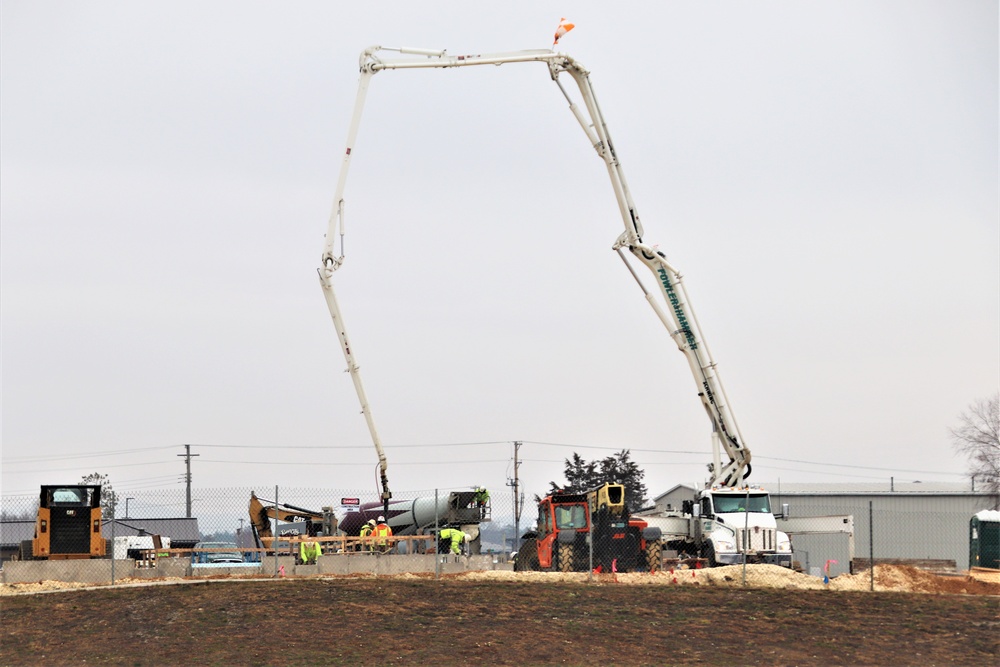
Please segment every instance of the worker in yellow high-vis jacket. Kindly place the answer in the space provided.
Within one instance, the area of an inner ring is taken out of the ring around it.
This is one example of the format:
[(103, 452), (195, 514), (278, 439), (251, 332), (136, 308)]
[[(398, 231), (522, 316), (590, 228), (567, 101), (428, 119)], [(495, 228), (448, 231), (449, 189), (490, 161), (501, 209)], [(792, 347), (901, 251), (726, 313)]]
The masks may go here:
[(302, 564), (315, 564), (319, 556), (322, 555), (322, 549), (320, 543), (314, 541), (304, 540), (300, 542), (300, 560)]
[(461, 555), (461, 545), (469, 540), (469, 535), (458, 529), (454, 528), (444, 528), (439, 531), (439, 551), (446, 544), (450, 544), (450, 551), (456, 555)]

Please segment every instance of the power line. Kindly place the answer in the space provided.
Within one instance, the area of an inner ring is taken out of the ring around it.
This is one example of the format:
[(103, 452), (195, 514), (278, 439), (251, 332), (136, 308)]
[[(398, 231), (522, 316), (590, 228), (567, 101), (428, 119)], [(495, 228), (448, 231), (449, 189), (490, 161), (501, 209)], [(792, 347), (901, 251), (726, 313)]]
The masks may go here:
[[(295, 449), (316, 450), (372, 449), (372, 444), (358, 445), (244, 445), (220, 444), (192, 444), (192, 446), (211, 448), (220, 448), (286, 450)], [(386, 449), (423, 448), (434, 447), (456, 447), (508, 444), (512, 441), (483, 441), (481, 442), (437, 443), (419, 443), (384, 445)]]
[[(947, 472), (825, 462), (757, 455), (755, 459), (792, 463), (838, 469), (849, 469), (927, 475), (943, 475), (955, 477), (964, 477), (965, 473)], [(705, 456), (707, 452), (700, 450), (681, 450), (650, 448), (637, 448), (618, 445), (592, 445), (524, 440), (525, 444), (581, 450), (600, 450), (612, 452), (624, 450), (637, 453)], [(198, 447), (222, 449), (244, 449), (334, 451), (356, 449), (370, 449), (372, 445), (253, 445), (231, 444), (197, 444)], [(84, 455), (79, 454), (47, 457), (27, 457), (4, 459), (5, 464), (94, 458), (116, 455), (141, 453), (173, 448), (177, 445), (135, 449), (111, 450)], [(386, 449), (400, 450), (421, 448), (425, 449), (444, 447), (475, 447), (502, 444), (508, 444), (514, 441), (478, 441), (473, 442), (439, 443), (417, 443), (386, 445)], [(335, 463), (325, 464), (314, 461), (273, 461), (267, 462), (206, 460), (202, 462), (265, 465), (370, 465), (366, 463)], [(439, 465), (457, 463), (472, 464), (501, 462), (494, 460), (482, 460), (462, 461), (449, 461), (393, 462), (393, 466), (406, 465)], [(144, 465), (157, 465), (164, 462), (144, 463), (117, 463), (108, 465), (100, 464), (101, 469), (132, 467)], [(61, 472), (78, 471), (80, 467), (55, 469), (49, 468), (28, 470), (21, 473)], [(564, 463), (566, 460), (522, 459), (537, 463)], [(638, 462), (643, 466), (659, 465), (676, 465), (671, 462), (647, 462)], [(828, 472), (782, 468), (789, 471), (832, 474)]]
[[(354, 463), (348, 463), (335, 461), (327, 463), (312, 461), (305, 462), (287, 461), (254, 461), (238, 460), (240, 461), (203, 459), (202, 463), (244, 464), (253, 465), (285, 466), (289, 465), (296, 466), (327, 466), (344, 467), (357, 466), (370, 467), (372, 462)], [(507, 463), (508, 459), (500, 460), (483, 460), (461, 461), (452, 460), (442, 461), (393, 462), (391, 466), (398, 467), (413, 465), (437, 465), (462, 464), (482, 464)], [(560, 463), (563, 461), (551, 461)]]
[[(18, 474), (44, 473), (53, 472), (69, 472), (89, 469), (89, 466), (80, 465), (75, 467), (55, 469), (51, 468), (35, 469), (33, 470), (19, 471)], [(99, 466), (102, 470), (107, 469), (129, 467), (146, 466), (161, 465), (169, 463), (168, 461), (155, 461), (153, 462), (144, 462), (102, 465)]]
[[(908, 469), (891, 468), (845, 464), (836, 464), (816, 462), (765, 456), (755, 456), (754, 458), (767, 460), (771, 460), (803, 464), (812, 465), (818, 465), (845, 468), (852, 468), (868, 470), (879, 470), (889, 472), (903, 472), (921, 474), (938, 474), (964, 476), (964, 473), (949, 473), (937, 471), (912, 470)], [(804, 472), (813, 472), (811, 471), (801, 471)]]
[[(83, 454), (19, 457), (4, 457), (3, 462), (8, 465), (37, 462), (50, 461), (82, 460), (128, 454), (136, 454), (174, 448), (179, 445), (163, 446), (94, 452)], [(368, 444), (330, 445), (273, 445), (209, 444), (192, 444), (191, 446), (210, 448), (241, 449), (288, 450), (330, 450), (335, 451), (357, 449), (371, 450), (372, 445)], [(408, 444), (386, 445), (385, 449), (396, 449), (442, 447), (462, 447), (507, 444), (511, 441), (483, 441), (477, 442), (443, 443), (414, 443)]]
[[(964, 476), (964, 473), (950, 473), (934, 471), (905, 469), (858, 465), (809, 461), (759, 455), (755, 455), (754, 459), (770, 460), (811, 465), (842, 468), (851, 468), (867, 470), (876, 470), (888, 472), (902, 472), (918, 474), (935, 474), (957, 476)], [(631, 452), (652, 453), (706, 455), (705, 451), (672, 450), (623, 447), (618, 446), (612, 447), (585, 445), (575, 445), (560, 443), (524, 441), (533, 444), (580, 449), (597, 449), (619, 451), (625, 449)]]
[(3, 460), (5, 464), (28, 462), (66, 460), (93, 458), (123, 454), (140, 453), (173, 448), (177, 445), (164, 446), (118, 450), (110, 450), (85, 454), (58, 455), (44, 456), (20, 457), (5, 457)]

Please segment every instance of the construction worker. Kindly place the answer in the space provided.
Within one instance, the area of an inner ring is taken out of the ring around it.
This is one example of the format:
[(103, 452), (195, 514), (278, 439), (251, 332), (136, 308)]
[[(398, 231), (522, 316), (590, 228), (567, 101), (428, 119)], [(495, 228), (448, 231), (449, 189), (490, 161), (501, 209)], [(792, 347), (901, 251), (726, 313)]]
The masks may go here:
[(475, 490), (474, 501), (476, 505), (481, 511), (481, 516), (485, 518), (486, 514), (486, 507), (489, 501), (490, 495), (486, 488), (478, 485)]
[(322, 549), (320, 543), (314, 541), (304, 540), (300, 542), (300, 560), (302, 564), (310, 565), (315, 563), (319, 556), (322, 555)]
[[(361, 527), (360, 538), (370, 538), (377, 522), (373, 519), (371, 519)], [(367, 549), (369, 545), (367, 540), (357, 546), (359, 550), (363, 550)]]
[(389, 540), (385, 538), (393, 537), (392, 529), (385, 523), (385, 519), (383, 516), (379, 516), (376, 524), (372, 531), (372, 535), (375, 539), (375, 547), (383, 551), (386, 551), (389, 545)]
[(461, 555), (461, 546), (463, 542), (467, 542), (470, 536), (459, 529), (451, 528), (444, 528), (439, 531), (439, 553), (443, 545), (450, 542), (450, 549), (453, 554), (457, 555)]

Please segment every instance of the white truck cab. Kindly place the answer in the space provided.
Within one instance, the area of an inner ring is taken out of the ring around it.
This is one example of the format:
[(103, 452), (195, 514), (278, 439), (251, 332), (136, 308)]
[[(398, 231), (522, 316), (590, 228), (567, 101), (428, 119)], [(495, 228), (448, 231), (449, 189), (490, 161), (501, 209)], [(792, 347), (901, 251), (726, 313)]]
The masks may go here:
[(742, 563), (744, 554), (748, 563), (765, 563), (792, 567), (792, 547), (788, 535), (777, 530), (775, 517), (771, 510), (769, 492), (755, 487), (736, 488), (715, 486), (700, 491), (696, 499), (696, 510), (692, 521), (695, 541), (701, 545), (702, 556), (708, 559), (710, 566)]

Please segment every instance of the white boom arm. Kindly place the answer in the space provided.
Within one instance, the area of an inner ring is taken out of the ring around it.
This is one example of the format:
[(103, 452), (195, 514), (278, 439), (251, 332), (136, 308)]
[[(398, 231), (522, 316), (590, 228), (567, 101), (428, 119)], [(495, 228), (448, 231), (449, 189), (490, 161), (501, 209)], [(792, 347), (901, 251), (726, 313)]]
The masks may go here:
[[(494, 54), (449, 56), (442, 50), (372, 46), (361, 54), (359, 88), (323, 251), (320, 278), (351, 374), (379, 456), (382, 471), (383, 499), (388, 497), (385, 458), (366, 399), (355, 359), (351, 352), (332, 286), (332, 274), (343, 262), (344, 203), (343, 194), (368, 85), (372, 76), (379, 71), (393, 69), (444, 68), (529, 62), (545, 62), (551, 76), (568, 102), (571, 111), (607, 169), (625, 229), (613, 245), (642, 289), (648, 302), (687, 360), (695, 379), (699, 396), (712, 424), (714, 455), (710, 484), (732, 486), (741, 484), (750, 474), (750, 453), (744, 444), (713, 360), (702, 335), (678, 270), (669, 263), (663, 253), (643, 241), (643, 229), (586, 69), (571, 57), (547, 49)], [(624, 248), (653, 272), (664, 303), (648, 291), (625, 256)], [(573, 78), (582, 96), (585, 114), (573, 101), (558, 78), (564, 72)], [(387, 60), (377, 55), (385, 50), (416, 57)], [(341, 239), (341, 252), (338, 257), (333, 248), (338, 233)], [(729, 461), (722, 464), (720, 449), (725, 451)]]

